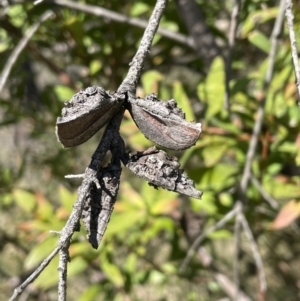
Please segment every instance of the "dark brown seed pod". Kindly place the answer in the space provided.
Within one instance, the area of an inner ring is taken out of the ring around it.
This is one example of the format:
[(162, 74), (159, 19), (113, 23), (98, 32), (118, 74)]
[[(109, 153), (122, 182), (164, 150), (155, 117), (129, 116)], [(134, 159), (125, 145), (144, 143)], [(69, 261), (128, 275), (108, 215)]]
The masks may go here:
[(112, 96), (105, 92), (104, 88), (98, 87), (88, 87), (87, 89), (74, 95), (71, 100), (65, 103), (65, 106), (62, 110), (62, 117), (57, 118), (56, 129), (56, 133), (58, 140), (62, 143), (64, 147), (71, 147), (79, 145), (83, 143), (89, 139), (110, 120), (110, 119), (121, 107), (125, 99), (123, 98)]
[(96, 175), (101, 187), (99, 189), (93, 184), (91, 189), (86, 196), (86, 198), (82, 214), (82, 218), (83, 224), (88, 233), (88, 238), (93, 248), (97, 249), (100, 243), (105, 232), (112, 213), (116, 201), (119, 188), (120, 180), (121, 170), (120, 166), (110, 163), (108, 166), (100, 170)]
[(159, 145), (166, 148), (176, 150), (183, 150), (188, 148), (195, 144), (199, 137), (201, 132), (201, 124), (189, 122), (185, 120), (185, 115), (180, 108), (178, 108), (175, 100), (170, 100), (165, 102), (158, 99), (153, 94), (146, 96), (145, 100), (138, 98), (129, 100), (129, 110), (132, 117), (138, 127), (145, 136)]
[(152, 147), (147, 150), (142, 152), (138, 152), (135, 154), (130, 154), (126, 162), (124, 162), (127, 168), (140, 177), (146, 179), (149, 183), (151, 185), (155, 187), (161, 187), (168, 190), (177, 192), (196, 198), (201, 198), (202, 192), (196, 189), (194, 182), (190, 179), (188, 177), (180, 167), (180, 163), (176, 157), (169, 157), (163, 150), (158, 150), (154, 147)]

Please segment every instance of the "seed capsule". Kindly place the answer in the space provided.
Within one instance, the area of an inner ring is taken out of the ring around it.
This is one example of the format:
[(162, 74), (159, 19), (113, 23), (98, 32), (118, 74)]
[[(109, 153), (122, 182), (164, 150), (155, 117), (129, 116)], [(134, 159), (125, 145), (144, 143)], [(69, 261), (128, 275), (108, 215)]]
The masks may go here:
[(145, 136), (159, 145), (166, 148), (176, 150), (183, 150), (188, 148), (195, 144), (199, 137), (201, 132), (201, 124), (189, 122), (185, 120), (185, 115), (180, 108), (178, 108), (175, 100), (170, 100), (165, 102), (158, 99), (152, 94), (143, 99), (129, 99), (129, 110), (132, 117), (138, 127)]
[(110, 120), (110, 119), (121, 107), (125, 99), (123, 99), (109, 95), (102, 87), (88, 87), (87, 89), (74, 95), (71, 100), (65, 103), (65, 107), (62, 110), (62, 117), (57, 118), (56, 129), (56, 133), (58, 140), (62, 143), (64, 147), (71, 147), (79, 145), (83, 143), (89, 139)]

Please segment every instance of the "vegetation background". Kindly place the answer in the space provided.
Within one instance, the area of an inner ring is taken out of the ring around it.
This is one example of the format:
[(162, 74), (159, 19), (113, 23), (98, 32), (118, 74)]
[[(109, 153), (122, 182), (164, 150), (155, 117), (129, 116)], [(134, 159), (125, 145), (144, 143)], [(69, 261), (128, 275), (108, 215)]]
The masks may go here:
[[(267, 90), (264, 85), (271, 46), (270, 39), (279, 8), (279, 1), (243, 0), (235, 19), (238, 23), (234, 44), (228, 39), (233, 10), (238, 1), (210, 1), (196, 0), (199, 25), (207, 24), (207, 31), (203, 36), (211, 38), (209, 49), (205, 40), (197, 40), (194, 45), (157, 34), (151, 51), (148, 57), (138, 92), (139, 97), (155, 92), (162, 99), (176, 99), (189, 120), (197, 120), (203, 124), (203, 133), (195, 146), (184, 152), (167, 152), (180, 158), (183, 168), (195, 182), (197, 188), (204, 192), (202, 199), (197, 200), (160, 189), (156, 190), (124, 168), (118, 200), (100, 249), (94, 251), (86, 240), (83, 227), (73, 238), (70, 248), (71, 261), (69, 265), (68, 300), (88, 301), (93, 300), (141, 300), (154, 301), (233, 300), (237, 281), (243, 293), (239, 300), (264, 300), (293, 301), (300, 300), (300, 231), (298, 217), (300, 213), (300, 115), (286, 22), (279, 37), (272, 80)], [(82, 146), (64, 150), (56, 138), (54, 128), (64, 102), (81, 89), (94, 85), (114, 91), (123, 80), (143, 33), (142, 28), (64, 7), (62, 0), (35, 5), (30, 1), (1, 1), (0, 26), (0, 70), (4, 67), (11, 53), (30, 26), (48, 9), (53, 9), (55, 15), (41, 25), (15, 63), (0, 99), (0, 300), (7, 300), (15, 287), (22, 282), (53, 249), (59, 238), (49, 230), (59, 231), (64, 225), (71, 211), (80, 181), (65, 179), (63, 175), (83, 173), (101, 136), (101, 131)], [(251, 241), (244, 231), (235, 231), (236, 218), (231, 219), (219, 229), (206, 236), (185, 270), (179, 273), (179, 269), (193, 241), (230, 212), (239, 198), (237, 186), (241, 179), (248, 149), (259, 106), (266, 99), (264, 120), (252, 166), (252, 177), (246, 191), (247, 200), (243, 212), (256, 242)], [(151, 0), (125, 0), (96, 1), (91, 0), (79, 2), (106, 8), (123, 15), (147, 21), (156, 2)], [(34, 283), (23, 294), (19, 300), (57, 300), (57, 261), (54, 260)], [(161, 28), (187, 36), (191, 33), (180, 1), (170, 1), (161, 21)], [(121, 133), (129, 150), (143, 150), (152, 145), (139, 131), (127, 112), (122, 124)], [(261, 289), (262, 283), (258, 276), (258, 266), (251, 249), (256, 243), (262, 260), (268, 288), (266, 293)], [(296, 36), (300, 36), (300, 18), (299, 1), (295, 1), (294, 6)], [(229, 84), (229, 107), (224, 106), (226, 91), (226, 77)], [(226, 67), (226, 59), (231, 45), (231, 63)], [(235, 272), (239, 266), (239, 278)]]

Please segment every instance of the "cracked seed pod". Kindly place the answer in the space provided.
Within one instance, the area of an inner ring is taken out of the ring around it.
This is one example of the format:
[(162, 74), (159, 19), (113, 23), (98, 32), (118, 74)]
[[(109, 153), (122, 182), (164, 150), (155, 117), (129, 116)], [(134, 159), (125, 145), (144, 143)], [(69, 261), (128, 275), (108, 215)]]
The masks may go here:
[(163, 101), (159, 100), (154, 94), (146, 96), (145, 100), (140, 98), (134, 99), (129, 99), (129, 111), (134, 121), (143, 134), (149, 139), (163, 147), (174, 150), (183, 150), (188, 148), (195, 144), (199, 137), (201, 132), (201, 124), (185, 121), (185, 115), (180, 108), (178, 108), (175, 100)]
[(163, 188), (171, 191), (175, 191), (195, 198), (201, 198), (202, 192), (197, 190), (194, 185), (194, 183), (180, 168), (180, 164), (176, 157), (168, 157), (166, 153), (162, 150), (158, 150), (154, 147), (152, 147), (147, 150), (143, 152), (139, 152), (130, 155), (126, 163), (126, 167), (132, 171), (135, 174), (142, 178), (146, 179), (149, 183), (155, 187), (159, 186)]
[(62, 143), (64, 147), (71, 147), (79, 145), (83, 143), (89, 139), (108, 122), (113, 115), (120, 109), (126, 97), (123, 98), (112, 96), (105, 92), (104, 88), (98, 87), (88, 87), (87, 89), (74, 95), (71, 100), (65, 103), (65, 106), (62, 110), (62, 117), (57, 117), (56, 130), (57, 139)]
[(100, 243), (105, 232), (112, 213), (119, 189), (121, 169), (121, 167), (111, 164), (97, 173), (97, 178), (99, 181), (101, 188), (98, 189), (94, 183), (92, 188), (87, 195), (82, 214), (82, 218), (83, 224), (88, 234), (87, 236), (89, 241), (93, 248), (97, 249)]

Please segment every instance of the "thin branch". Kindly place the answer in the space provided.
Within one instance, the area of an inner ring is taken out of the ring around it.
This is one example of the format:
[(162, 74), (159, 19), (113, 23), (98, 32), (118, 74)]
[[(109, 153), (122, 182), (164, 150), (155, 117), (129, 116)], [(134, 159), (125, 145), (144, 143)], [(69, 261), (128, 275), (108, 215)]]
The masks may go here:
[(9, 301), (17, 300), (15, 299), (23, 292), (25, 288), (37, 278), (40, 274), (49, 264), (58, 252), (59, 251), (59, 247), (56, 247), (52, 252), (40, 265), (23, 283), (15, 289), (13, 294)]
[[(213, 276), (218, 283), (221, 288), (224, 292), (231, 299), (229, 300), (234, 300), (234, 298), (236, 294), (237, 288), (235, 284), (227, 275), (220, 271), (213, 259), (210, 253), (206, 251), (204, 247), (200, 247), (197, 252), (198, 258), (200, 259), (201, 263), (206, 269), (210, 269), (213, 275)], [(244, 293), (244, 292), (240, 290), (239, 293), (239, 297), (238, 301), (251, 301), (251, 298)]]
[(0, 12), (0, 18), (1, 18), (6, 14), (10, 7), (10, 4), (8, 0), (3, 0), (0, 4), (2, 4), (0, 5), (4, 7), (3, 8)]
[[(207, 252), (204, 246), (200, 246), (197, 250), (197, 257), (201, 263), (205, 270), (209, 270), (225, 294), (232, 300), (233, 300), (237, 290), (235, 283), (225, 274), (221, 271), (217, 264), (212, 256), (211, 252)], [(185, 226), (182, 228), (188, 241), (191, 242), (192, 240), (191, 233), (189, 229), (193, 223), (193, 218), (186, 217), (184, 222)], [(251, 298), (244, 293), (244, 292), (240, 290), (239, 295), (239, 301), (251, 301)]]
[[(230, 300), (234, 300), (235, 294), (237, 290), (236, 286), (235, 286), (234, 282), (231, 281), (229, 277), (221, 273), (214, 273), (214, 276), (218, 283), (226, 294), (232, 299)], [(243, 292), (244, 291), (239, 290), (238, 299), (238, 301), (251, 301), (252, 299)]]
[[(215, 279), (218, 283), (221, 288), (227, 295), (230, 299), (231, 300), (233, 300), (236, 294), (237, 288), (235, 284), (227, 275), (223, 274), (217, 266), (212, 257), (211, 254), (206, 251), (204, 247), (200, 247), (197, 252), (198, 258), (200, 259), (201, 263), (206, 269), (210, 269)], [(239, 297), (238, 301), (251, 301), (251, 298), (244, 293), (244, 292), (240, 290), (239, 293)]]
[(279, 204), (278, 204), (277, 200), (276, 200), (268, 193), (266, 191), (259, 182), (254, 176), (251, 176), (251, 181), (254, 186), (255, 186), (262, 196), (269, 204), (273, 209), (277, 209), (279, 208)]
[[(257, 267), (259, 271), (261, 292), (266, 292), (266, 282), (261, 258), (259, 254), (257, 246), (254, 241), (252, 234), (246, 219), (243, 213), (243, 202), (245, 198), (245, 194), (251, 177), (251, 166), (254, 159), (257, 145), (263, 122), (267, 94), (273, 75), (274, 67), (279, 35), (281, 33), (284, 16), (284, 8), (285, 0), (281, 0), (280, 5), (279, 12), (277, 17), (275, 23), (271, 37), (271, 48), (269, 54), (269, 61), (263, 87), (264, 96), (260, 102), (257, 113), (257, 117), (247, 152), (246, 160), (240, 184), (240, 201), (236, 202), (241, 204), (241, 208), (237, 215), (237, 219), (236, 223), (240, 223), (241, 222), (251, 245), (254, 254)], [(238, 255), (239, 247), (238, 243), (240, 239), (240, 235), (239, 231), (236, 235), (236, 251)], [(235, 280), (237, 283), (237, 288), (239, 285), (238, 267), (235, 266)], [(238, 291), (236, 299), (238, 301)], [(236, 224), (236, 227), (240, 226)], [(254, 243), (256, 247), (253, 247)], [(249, 233), (250, 230), (251, 236)]]
[(238, 21), (239, 12), (241, 7), (241, 0), (235, 0), (235, 1), (231, 16), (231, 20), (230, 25), (228, 37), (228, 44), (227, 55), (225, 61), (225, 91), (224, 104), (224, 108), (229, 111), (230, 111), (230, 85), (232, 66), (232, 52), (234, 48), (235, 44)]
[(234, 282), (236, 286), (236, 290), (234, 295), (234, 299), (235, 301), (239, 301), (240, 295), (240, 283), (239, 262), (239, 255), (241, 242), (240, 235), (241, 222), (240, 221), (240, 216), (243, 205), (241, 201), (236, 202), (240, 205), (239, 206), (236, 216), (234, 228), (234, 254), (233, 265), (233, 269), (234, 277), (233, 275)]
[(69, 243), (69, 244), (63, 247), (59, 252), (59, 256), (58, 275), (59, 275), (58, 280), (58, 301), (66, 301), (67, 281), (67, 267), (69, 259), (69, 254), (68, 250), (70, 242)]
[(279, 12), (275, 22), (274, 28), (271, 37), (271, 47), (269, 55), (269, 60), (263, 88), (264, 96), (260, 102), (259, 107), (257, 113), (257, 118), (254, 127), (252, 136), (249, 145), (246, 158), (246, 163), (244, 168), (240, 186), (242, 192), (244, 195), (247, 189), (249, 180), (251, 176), (251, 166), (254, 158), (257, 145), (263, 122), (264, 115), (265, 109), (265, 105), (267, 93), (273, 76), (273, 73), (278, 42), (278, 38), (280, 34), (282, 27), (284, 16), (284, 8), (285, 0), (281, 0)]
[(298, 104), (300, 107), (300, 71), (298, 54), (297, 45), (296, 35), (295, 34), (293, 21), (294, 17), (292, 10), (293, 5), (291, 0), (286, 0), (286, 13), (287, 23), (289, 31), (290, 40), (292, 52), (292, 56), (295, 74), (296, 80), (296, 84), (298, 92)]
[(185, 271), (189, 263), (194, 255), (196, 251), (199, 247), (201, 243), (208, 235), (217, 230), (221, 228), (230, 220), (235, 216), (239, 209), (239, 203), (237, 203), (232, 210), (228, 212), (225, 216), (214, 225), (208, 229), (203, 233), (196, 238), (193, 243), (190, 247), (185, 258), (180, 267), (179, 272), (181, 273)]
[(144, 33), (138, 50), (135, 55), (130, 64), (131, 66), (126, 77), (125, 78), (122, 83), (118, 90), (119, 94), (125, 91), (127, 91), (132, 94), (135, 94), (136, 88), (141, 74), (143, 69), (143, 65), (144, 61), (150, 50), (154, 36), (158, 28), (159, 23), (168, 0), (158, 0), (151, 16), (147, 27)]
[(84, 175), (86, 174), (68, 174), (70, 175), (65, 175), (65, 178), (71, 178), (69, 179), (74, 178), (84, 178)]
[(54, 15), (53, 11), (49, 11), (44, 12), (37, 22), (32, 25), (18, 44), (14, 49), (9, 57), (0, 77), (0, 93), (1, 93), (10, 73), (13, 66), (17, 60), (20, 54), (24, 49), (29, 41), (38, 29), (41, 24)]
[[(106, 18), (120, 23), (132, 25), (143, 29), (147, 28), (148, 22), (137, 18), (129, 17), (113, 11), (100, 7), (87, 4), (69, 1), (59, 0), (44, 0), (46, 1), (40, 0), (42, 1), (36, 1), (35, 4), (39, 4), (43, 2), (47, 2), (52, 3), (56, 5), (80, 11), (97, 16)], [(170, 31), (166, 29), (159, 28), (156, 32), (163, 36), (170, 39), (182, 44), (188, 46), (193, 49), (195, 49), (195, 44), (192, 38), (182, 34)]]
[(251, 230), (247, 221), (247, 220), (242, 212), (241, 213), (239, 217), (239, 218), (244, 231), (249, 241), (252, 251), (253, 255), (256, 265), (258, 273), (260, 288), (260, 292), (264, 295), (267, 290), (267, 286), (265, 274), (262, 259), (259, 252), (258, 247), (254, 238)]

